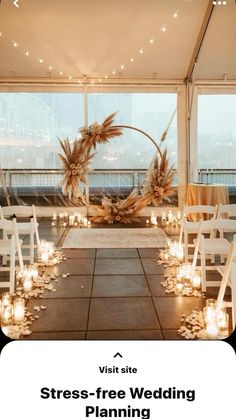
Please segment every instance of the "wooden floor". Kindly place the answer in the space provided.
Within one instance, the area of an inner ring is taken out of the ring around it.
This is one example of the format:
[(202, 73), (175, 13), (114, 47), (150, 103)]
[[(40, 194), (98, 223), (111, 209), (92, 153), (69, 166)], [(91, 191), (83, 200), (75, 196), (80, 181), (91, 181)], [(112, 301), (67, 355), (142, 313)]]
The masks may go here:
[[(69, 249), (64, 251), (67, 260), (61, 264), (47, 269), (46, 273), (53, 273), (57, 274), (70, 273), (68, 278), (58, 277), (58, 281), (55, 285), (56, 292), (45, 292), (43, 299), (32, 299), (27, 306), (33, 312), (33, 306), (39, 304), (47, 305), (47, 310), (40, 312), (39, 319), (34, 321), (31, 326), (32, 334), (26, 339), (152, 339), (156, 340), (167, 339), (180, 339), (177, 330), (180, 326), (180, 319), (183, 313), (188, 314), (195, 308), (202, 309), (205, 303), (204, 298), (184, 297), (165, 294), (165, 289), (160, 285), (163, 278), (163, 267), (158, 265), (153, 261), (157, 253), (156, 249)], [(54, 241), (56, 245), (61, 246), (69, 229), (61, 227), (51, 227), (51, 221), (43, 219), (40, 223), (39, 233), (41, 238)], [(166, 232), (173, 238), (176, 236), (176, 230)], [(208, 295), (212, 296), (218, 289), (212, 289)], [(25, 237), (24, 243), (28, 243), (28, 237)], [(215, 279), (215, 274), (211, 273), (211, 278)], [(100, 224), (94, 228), (100, 228)]]

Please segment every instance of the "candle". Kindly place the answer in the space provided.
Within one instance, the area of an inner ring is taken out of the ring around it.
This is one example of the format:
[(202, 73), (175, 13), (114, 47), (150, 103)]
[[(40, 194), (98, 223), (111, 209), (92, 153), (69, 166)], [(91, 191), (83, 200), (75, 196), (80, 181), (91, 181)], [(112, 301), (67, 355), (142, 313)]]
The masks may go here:
[(178, 282), (176, 285), (176, 290), (180, 292), (183, 290), (183, 283), (182, 282)]
[(69, 218), (69, 225), (72, 226), (73, 226), (75, 218), (75, 216), (74, 215), (70, 215)]
[(86, 217), (84, 217), (83, 220), (83, 225), (86, 227), (88, 223), (88, 221)]
[(16, 298), (14, 302), (14, 310), (13, 308), (14, 322), (16, 323), (20, 323), (24, 320), (25, 314), (25, 302), (23, 298)]
[(2, 306), (5, 306), (10, 305), (12, 300), (11, 297), (10, 293), (4, 293), (2, 296)]
[(157, 217), (155, 216), (151, 216), (151, 224), (156, 225), (157, 225)]
[(167, 213), (163, 212), (161, 214), (161, 220), (163, 224), (166, 222), (166, 214)]
[(226, 312), (226, 310), (224, 307), (217, 312), (216, 318), (216, 322), (218, 327), (219, 333), (221, 337), (227, 337), (229, 333), (229, 316)]
[(171, 223), (173, 222), (173, 214), (171, 210), (168, 212), (168, 222)]
[(42, 252), (41, 255), (41, 261), (44, 263), (48, 262), (49, 258), (48, 250), (47, 252), (46, 250)]
[(199, 289), (201, 285), (201, 276), (199, 274), (195, 273), (192, 279), (192, 284), (193, 288)]
[(57, 224), (57, 217), (56, 213), (53, 213), (52, 221), (51, 225), (54, 226)]
[(212, 323), (207, 324), (206, 329), (206, 333), (208, 338), (211, 339), (216, 339), (218, 336), (218, 328), (216, 324), (217, 323), (212, 322)]
[(10, 305), (2, 305), (1, 323), (2, 326), (10, 325), (12, 323), (13, 319), (13, 308), (12, 304), (8, 304)]
[(30, 292), (33, 288), (33, 280), (31, 275), (26, 275), (26, 276), (23, 282), (23, 288), (25, 292)]

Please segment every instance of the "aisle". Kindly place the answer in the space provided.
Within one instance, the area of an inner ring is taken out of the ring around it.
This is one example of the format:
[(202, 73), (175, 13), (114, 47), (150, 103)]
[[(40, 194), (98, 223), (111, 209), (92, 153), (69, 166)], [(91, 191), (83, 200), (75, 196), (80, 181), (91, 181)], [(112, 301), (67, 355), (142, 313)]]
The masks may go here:
[[(201, 309), (204, 303), (202, 298), (185, 298), (165, 294), (165, 290), (160, 284), (163, 279), (163, 267), (156, 264), (153, 259), (156, 254), (156, 250), (143, 248), (133, 249), (97, 249), (66, 249), (64, 252), (67, 258), (65, 262), (53, 268), (48, 268), (47, 273), (63, 274), (70, 273), (65, 279), (61, 275), (55, 285), (56, 292), (45, 292), (43, 299), (31, 301), (29, 306), (32, 311), (34, 306), (40, 304), (47, 306), (47, 310), (41, 312), (38, 320), (31, 325), (32, 334), (27, 339), (175, 339), (179, 338), (176, 331), (180, 325), (180, 317), (184, 312), (188, 313), (195, 307)], [(40, 225), (40, 236), (53, 240), (58, 244), (63, 243), (67, 233), (66, 229), (53, 227), (45, 219)]]

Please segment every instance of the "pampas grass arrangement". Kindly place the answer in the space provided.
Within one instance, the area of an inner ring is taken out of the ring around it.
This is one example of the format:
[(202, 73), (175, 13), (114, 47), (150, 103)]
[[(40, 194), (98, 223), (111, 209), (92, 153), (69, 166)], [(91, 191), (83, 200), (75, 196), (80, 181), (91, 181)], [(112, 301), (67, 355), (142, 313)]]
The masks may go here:
[(158, 155), (156, 155), (149, 169), (141, 191), (143, 196), (149, 197), (149, 204), (153, 204), (154, 206), (158, 206), (163, 203), (164, 199), (168, 201), (170, 197), (174, 194), (174, 189), (172, 185), (173, 184), (174, 176), (175, 175), (173, 165), (169, 166), (169, 162), (167, 156), (167, 150), (165, 150), (162, 155), (160, 162)]
[(94, 148), (95, 150), (97, 144), (107, 143), (110, 139), (114, 137), (121, 136), (123, 133), (121, 128), (118, 128), (113, 126), (116, 113), (116, 112), (108, 116), (100, 126), (97, 122), (96, 124), (96, 122), (88, 127), (89, 128), (84, 127), (79, 130), (79, 131), (82, 136), (82, 141), (88, 149)]
[[(64, 166), (64, 177), (62, 183), (63, 194), (69, 197), (70, 201), (76, 204), (88, 205), (88, 204), (81, 188), (81, 183), (87, 184), (88, 168), (89, 161), (93, 158), (92, 149), (96, 150), (96, 145), (106, 143), (112, 138), (122, 135), (122, 128), (118, 126), (114, 126), (114, 120), (116, 113), (111, 113), (100, 126), (97, 122), (87, 127), (80, 128), (81, 139), (76, 139), (71, 145), (68, 138), (59, 141), (63, 152), (58, 155)], [(172, 185), (174, 177), (174, 173), (173, 166), (169, 166), (167, 155), (166, 149), (160, 158), (156, 155), (149, 169), (140, 194), (135, 188), (127, 198), (113, 203), (111, 198), (104, 195), (101, 206), (93, 206), (97, 213), (91, 220), (95, 222), (120, 223), (130, 223), (137, 220), (137, 212), (151, 203), (156, 206), (160, 205), (165, 198), (167, 201), (174, 192)]]
[(64, 169), (64, 177), (62, 182), (62, 186), (63, 194), (69, 197), (70, 201), (72, 199), (81, 200), (84, 204), (85, 198), (81, 189), (80, 182), (87, 183), (88, 165), (94, 154), (89, 154), (88, 150), (85, 144), (80, 140), (75, 140), (71, 146), (69, 139), (67, 138), (59, 141), (64, 154), (59, 153), (59, 157), (63, 163)]

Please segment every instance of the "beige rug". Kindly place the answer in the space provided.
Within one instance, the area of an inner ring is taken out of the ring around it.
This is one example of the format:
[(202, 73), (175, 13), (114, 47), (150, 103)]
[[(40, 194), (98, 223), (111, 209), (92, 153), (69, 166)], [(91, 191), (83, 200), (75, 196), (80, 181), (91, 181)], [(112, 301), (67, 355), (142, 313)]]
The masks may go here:
[(163, 230), (159, 228), (84, 228), (79, 229), (72, 229), (70, 230), (64, 243), (62, 248), (157, 248), (164, 247), (166, 244), (167, 237)]

